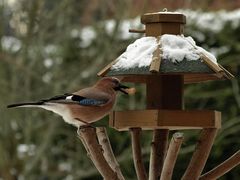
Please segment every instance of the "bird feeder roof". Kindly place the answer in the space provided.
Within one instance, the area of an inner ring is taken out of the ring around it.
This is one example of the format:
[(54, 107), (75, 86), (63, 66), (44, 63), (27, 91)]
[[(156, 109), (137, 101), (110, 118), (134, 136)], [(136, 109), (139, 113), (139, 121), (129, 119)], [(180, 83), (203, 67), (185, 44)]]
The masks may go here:
[[(108, 65), (97, 74), (101, 76), (113, 76), (120, 77), (123, 81), (136, 82), (146, 82), (147, 76), (166, 75), (173, 75), (171, 74), (183, 75), (185, 83), (192, 83), (210, 80), (221, 79), (229, 79), (233, 77), (233, 75), (220, 65), (214, 55), (202, 48), (196, 45), (196, 44), (192, 37), (186, 37), (182, 34), (178, 34), (175, 32), (168, 34), (160, 31), (158, 36), (158, 31), (153, 31), (150, 29), (154, 29), (157, 27), (151, 27), (151, 25), (155, 26), (158, 22), (162, 26), (167, 26), (172, 23), (175, 25), (175, 23), (184, 24), (185, 22), (184, 15), (172, 13), (168, 14), (164, 13), (154, 13), (152, 14), (146, 14), (141, 18), (142, 22), (148, 24), (150, 30), (146, 30), (146, 36), (149, 32), (149, 35), (138, 39), (127, 47), (125, 52), (120, 55), (117, 59)], [(168, 26), (165, 30), (168, 31)], [(178, 31), (181, 32), (182, 28)]]

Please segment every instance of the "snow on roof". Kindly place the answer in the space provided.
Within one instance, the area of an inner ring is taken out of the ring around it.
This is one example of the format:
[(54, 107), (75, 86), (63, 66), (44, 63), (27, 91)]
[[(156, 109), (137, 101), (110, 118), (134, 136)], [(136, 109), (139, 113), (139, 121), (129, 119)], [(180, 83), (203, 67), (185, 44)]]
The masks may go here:
[(126, 69), (138, 67), (143, 67), (150, 66), (152, 60), (153, 54), (156, 49), (160, 47), (162, 54), (161, 58), (174, 62), (172, 63), (180, 62), (185, 59), (188, 61), (193, 61), (200, 60), (201, 52), (207, 56), (215, 63), (217, 62), (216, 58), (210, 53), (198, 46), (196, 44), (192, 37), (185, 37), (182, 35), (170, 35), (166, 34), (161, 36), (161, 38), (158, 43), (157, 38), (153, 37), (143, 37), (137, 40), (133, 43), (129, 45), (124, 53), (117, 59), (117, 63), (112, 66), (112, 69)]

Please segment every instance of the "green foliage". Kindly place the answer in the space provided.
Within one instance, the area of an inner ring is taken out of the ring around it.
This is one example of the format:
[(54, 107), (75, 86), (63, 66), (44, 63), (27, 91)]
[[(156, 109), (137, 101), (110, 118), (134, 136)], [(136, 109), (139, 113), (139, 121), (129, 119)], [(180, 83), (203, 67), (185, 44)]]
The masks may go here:
[[(71, 92), (92, 84), (96, 81), (96, 74), (101, 68), (121, 54), (133, 38), (122, 38), (121, 28), (124, 23), (124, 19), (128, 17), (128, 1), (119, 1), (116, 5), (116, 13), (111, 16), (115, 20), (110, 31), (106, 26), (106, 20), (109, 14), (108, 4), (101, 4), (91, 16), (90, 26), (86, 26), (85, 18), (89, 18), (87, 14), (88, 1), (84, 0), (78, 1), (74, 0), (46, 1), (37, 0), (33, 1), (21, 0), (12, 5), (0, 2), (0, 21), (2, 25), (0, 29), (0, 77), (1, 110), (0, 131), (0, 178), (9, 180), (17, 178), (34, 179), (101, 179), (97, 171), (89, 159), (77, 136), (75, 128), (64, 123), (61, 118), (50, 113), (37, 109), (22, 109), (8, 110), (4, 107), (9, 103), (27, 100), (33, 100), (67, 92)], [(239, 116), (240, 101), (239, 90), (239, 82), (237, 78), (231, 81), (220, 81), (189, 85), (185, 86), (185, 101), (187, 109), (215, 109), (223, 112), (223, 127), (220, 131), (207, 164), (205, 171), (212, 168), (239, 149), (240, 145), (238, 137), (240, 131)], [(220, 32), (214, 32), (208, 29), (200, 28), (194, 23), (188, 26), (187, 33), (197, 40), (200, 33), (205, 38), (196, 43), (208, 49), (217, 51), (219, 62), (224, 65), (236, 75), (239, 73), (239, 65), (238, 56), (240, 49), (239, 41), (240, 37), (239, 33), (240, 27), (232, 27), (228, 21)], [(116, 156), (127, 179), (136, 179), (132, 159), (130, 138), (128, 132), (117, 132), (112, 129), (108, 129), (109, 136)], [(182, 175), (192, 154), (199, 131), (185, 131), (185, 142), (182, 147), (174, 174), (174, 180)], [(130, 84), (137, 87), (137, 95), (129, 97), (123, 95), (119, 96), (116, 109), (143, 109), (145, 105), (145, 86), (136, 84)], [(151, 138), (151, 132), (143, 132), (142, 142), (144, 163), (148, 166)], [(239, 175), (239, 168), (236, 168), (221, 179), (237, 179)], [(107, 125), (107, 117), (100, 121), (96, 125)], [(7, 47), (5, 41), (13, 43)], [(88, 28), (85, 36), (83, 32)]]

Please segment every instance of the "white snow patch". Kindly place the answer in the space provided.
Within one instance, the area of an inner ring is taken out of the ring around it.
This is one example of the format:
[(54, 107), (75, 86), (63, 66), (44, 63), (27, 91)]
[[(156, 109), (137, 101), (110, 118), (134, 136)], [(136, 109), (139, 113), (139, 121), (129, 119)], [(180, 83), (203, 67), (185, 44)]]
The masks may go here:
[(151, 13), (146, 13), (146, 15), (159, 14), (159, 13), (162, 14), (183, 14), (181, 12), (173, 11), (175, 12), (165, 11), (161, 11), (157, 12)]
[(15, 52), (19, 51), (22, 45), (21, 41), (18, 39), (12, 36), (3, 36), (1, 39), (1, 45), (3, 49), (4, 50), (9, 51), (14, 53)]
[(48, 72), (46, 73), (42, 76), (42, 81), (46, 83), (50, 83), (53, 77), (52, 73)]
[(197, 51), (194, 48), (195, 44), (194, 40), (190, 37), (184, 38), (186, 37), (181, 36), (171, 35), (163, 35), (161, 38), (160, 43), (161, 41), (161, 48), (163, 53), (161, 58), (169, 60), (175, 63), (175, 62), (179, 62), (183, 60), (185, 58), (188, 60), (197, 60), (200, 58)]
[(34, 144), (19, 144), (17, 147), (17, 153), (19, 158), (24, 158), (27, 154), (27, 156), (31, 156), (35, 155), (35, 151), (36, 147)]
[(229, 25), (233, 27), (231, 28), (237, 28), (240, 24), (240, 9), (237, 9), (233, 11), (227, 11), (223, 10), (214, 12), (204, 12), (200, 10), (196, 11), (183, 9), (181, 10), (177, 10), (179, 11), (185, 15), (187, 16), (187, 24), (191, 25), (192, 24), (196, 25), (199, 29), (208, 30), (217, 33), (221, 31), (223, 29), (227, 22), (231, 23)]
[(119, 28), (120, 29), (119, 38), (125, 40), (132, 38), (136, 38), (140, 36), (139, 35), (138, 33), (131, 33), (130, 34), (129, 29), (144, 29), (143, 23), (142, 25), (140, 22), (139, 17), (136, 18), (122, 21)]
[(118, 62), (114, 65), (111, 67), (114, 69), (127, 69), (131, 67), (140, 67), (149, 66), (152, 60), (152, 56), (157, 47), (157, 39), (154, 37), (143, 37), (139, 39), (138, 39), (133, 43), (129, 45), (124, 53), (118, 58)]
[(93, 27), (88, 26), (88, 27), (83, 28), (81, 32), (80, 31), (80, 36), (82, 39), (82, 41), (80, 45), (82, 48), (89, 46), (91, 43), (96, 37), (96, 33)]
[(201, 52), (207, 56), (215, 63), (217, 62), (215, 56), (198, 46), (196, 44), (192, 37), (186, 37), (178, 35), (170, 35), (166, 34), (166, 35), (161, 36), (160, 42), (157, 42), (157, 38), (153, 37), (143, 37), (137, 40), (133, 43), (129, 45), (124, 53), (117, 59), (117, 63), (112, 66), (112, 69), (127, 69), (137, 67), (144, 67), (149, 66), (152, 60), (153, 52), (158, 48), (158, 44), (160, 43), (160, 47), (162, 51), (162, 58), (168, 60), (172, 61), (173, 63), (180, 62), (185, 59), (189, 61), (193, 61), (200, 60)]
[(45, 67), (48, 68), (52, 67), (53, 63), (53, 59), (49, 58), (46, 58), (46, 60), (45, 58), (43, 62)]
[(58, 169), (61, 171), (71, 171), (72, 167), (70, 163), (66, 162), (62, 162), (58, 165)]
[(58, 47), (57, 46), (52, 44), (49, 44), (45, 46), (44, 49), (44, 53), (48, 55), (51, 54), (56, 54), (58, 50)]

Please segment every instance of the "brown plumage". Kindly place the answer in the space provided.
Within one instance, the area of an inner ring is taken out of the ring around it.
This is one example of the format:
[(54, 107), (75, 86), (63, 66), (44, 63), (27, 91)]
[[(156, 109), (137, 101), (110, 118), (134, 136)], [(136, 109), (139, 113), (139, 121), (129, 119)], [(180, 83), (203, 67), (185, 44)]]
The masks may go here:
[(48, 99), (44, 99), (36, 102), (21, 103), (9, 105), (8, 108), (17, 107), (38, 107), (46, 109), (54, 112), (62, 116), (65, 122), (72, 124), (78, 127), (83, 126), (81, 125), (86, 125), (99, 120), (109, 113), (112, 109), (115, 103), (117, 91), (120, 91), (127, 94), (127, 92), (123, 89), (127, 89), (128, 87), (122, 85), (117, 78), (109, 77), (105, 77), (98, 81), (94, 86), (86, 88), (70, 94), (66, 94), (58, 96), (53, 97)]

